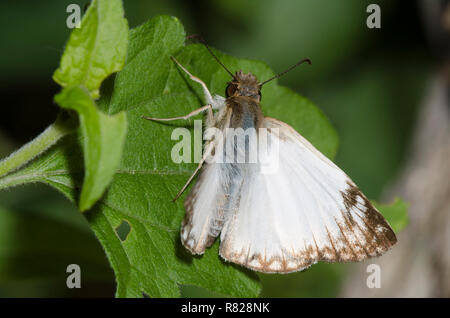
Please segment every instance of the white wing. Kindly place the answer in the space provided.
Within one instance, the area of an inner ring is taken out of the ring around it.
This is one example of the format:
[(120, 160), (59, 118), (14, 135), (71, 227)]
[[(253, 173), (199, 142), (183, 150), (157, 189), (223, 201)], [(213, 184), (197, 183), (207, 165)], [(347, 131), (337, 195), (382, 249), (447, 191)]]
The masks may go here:
[[(228, 203), (229, 196), (226, 191), (229, 187), (229, 182), (230, 178), (225, 173), (224, 165), (220, 164), (215, 164), (214, 160), (210, 163), (204, 163), (197, 181), (185, 201), (184, 205), (186, 213), (181, 228), (181, 240), (183, 245), (194, 254), (203, 254), (207, 247), (211, 246), (217, 236), (219, 235), (225, 220), (226, 215), (225, 210)], [(209, 123), (210, 127), (216, 125), (222, 130), (228, 125), (231, 114), (223, 104), (215, 115), (213, 123)], [(215, 153), (222, 151), (223, 146), (220, 140), (213, 140)], [(225, 100), (219, 96), (215, 96), (216, 101)], [(205, 137), (209, 140), (210, 136), (206, 136), (208, 131), (205, 131)], [(204, 148), (208, 147), (208, 141)]]
[(203, 254), (206, 247), (210, 246), (221, 231), (223, 224), (223, 213), (218, 206), (218, 202), (225, 199), (222, 188), (223, 182), (221, 178), (219, 166), (214, 164), (207, 164), (203, 168), (198, 180), (185, 201), (184, 205), (186, 212), (181, 231), (181, 240), (183, 245), (194, 254)]
[[(396, 237), (389, 225), (345, 173), (323, 155), (292, 128), (286, 124), (274, 119), (265, 117), (263, 126), (269, 128), (269, 139), (279, 140), (279, 167), (276, 173), (262, 174), (260, 165), (244, 165), (240, 172), (242, 178), (241, 195), (236, 209), (230, 210), (225, 220), (221, 234), (220, 255), (226, 260), (237, 263), (257, 271), (286, 273), (301, 270), (319, 261), (359, 261), (368, 257), (380, 255), (396, 243)], [(261, 157), (268, 156), (260, 152)], [(272, 128), (278, 128), (278, 133)], [(269, 152), (272, 159), (274, 154)]]

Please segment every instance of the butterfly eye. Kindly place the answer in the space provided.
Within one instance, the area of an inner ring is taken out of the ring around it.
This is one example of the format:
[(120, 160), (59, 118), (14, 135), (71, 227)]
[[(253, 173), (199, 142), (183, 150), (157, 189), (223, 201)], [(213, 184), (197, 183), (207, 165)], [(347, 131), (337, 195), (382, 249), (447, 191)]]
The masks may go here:
[(227, 98), (231, 96), (233, 96), (237, 89), (237, 86), (234, 84), (231, 83), (227, 86), (226, 91), (226, 96)]

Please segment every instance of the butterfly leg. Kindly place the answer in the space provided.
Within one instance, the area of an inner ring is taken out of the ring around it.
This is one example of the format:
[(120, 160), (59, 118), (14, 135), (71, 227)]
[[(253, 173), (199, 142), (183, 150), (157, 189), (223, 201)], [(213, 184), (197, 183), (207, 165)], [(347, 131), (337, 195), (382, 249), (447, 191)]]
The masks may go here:
[[(173, 57), (170, 58), (190, 77), (190, 79), (198, 83), (202, 86), (206, 101), (209, 104), (193, 111), (187, 115), (183, 116), (168, 118), (154, 118), (142, 116), (144, 118), (149, 120), (158, 121), (168, 121), (181, 119), (185, 120), (202, 112), (207, 110), (207, 127), (213, 126), (215, 121), (214, 116), (212, 109), (216, 109), (221, 107), (223, 103), (220, 99), (218, 100), (213, 98), (207, 87), (205, 83), (197, 77), (193, 75), (184, 67)], [(196, 169), (179, 192), (178, 192), (173, 201), (175, 201), (179, 198), (189, 185), (200, 170), (207, 157), (211, 154), (214, 147), (214, 143), (210, 143), (205, 146), (205, 148), (203, 156)]]
[(209, 104), (190, 112), (189, 114), (183, 116), (167, 118), (158, 118), (142, 116), (145, 119), (155, 121), (166, 121), (179, 120), (181, 119), (186, 120), (206, 110), (207, 110), (207, 119), (208, 121), (212, 120), (214, 116), (213, 117), (212, 106)]
[(209, 143), (205, 148), (203, 156), (196, 169), (189, 178), (185, 184), (172, 201), (174, 202), (179, 198), (189, 185), (196, 175), (200, 170), (207, 157), (211, 154), (214, 147), (214, 143)]
[(211, 105), (215, 109), (220, 108), (221, 104), (221, 103), (214, 99), (208, 89), (206, 85), (202, 80), (197, 77), (193, 75), (184, 67), (173, 57), (170, 58), (190, 77), (190, 79), (200, 84), (202, 87), (205, 97), (207, 103)]
[[(187, 119), (200, 113), (207, 110), (207, 122), (212, 123), (214, 122), (214, 116), (212, 110), (212, 105), (207, 105), (195, 110), (188, 114), (184, 116), (175, 117), (169, 118), (156, 118), (141, 116), (145, 119), (155, 121), (168, 121), (182, 119)], [(185, 184), (182, 189), (181, 189), (173, 200), (174, 202), (179, 198), (189, 185), (198, 172), (201, 168), (203, 164), (207, 157), (211, 154), (214, 147), (214, 143), (210, 143), (205, 146), (204, 154), (202, 158), (199, 163), (196, 169)]]

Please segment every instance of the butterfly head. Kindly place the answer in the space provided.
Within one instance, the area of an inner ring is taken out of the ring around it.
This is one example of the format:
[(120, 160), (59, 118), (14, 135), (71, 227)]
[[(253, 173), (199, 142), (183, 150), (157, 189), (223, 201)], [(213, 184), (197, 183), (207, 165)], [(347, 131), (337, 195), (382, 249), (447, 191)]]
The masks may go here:
[(226, 90), (226, 94), (227, 98), (232, 97), (240, 96), (244, 96), (252, 98), (259, 102), (261, 98), (261, 86), (255, 76), (251, 73), (244, 73), (241, 71), (237, 71), (234, 76), (232, 80), (228, 83)]
[(262, 82), (259, 82), (254, 75), (249, 72), (247, 75), (240, 70), (233, 75), (233, 74), (219, 59), (209, 47), (205, 40), (201, 36), (197, 35), (192, 35), (187, 38), (195, 38), (199, 40), (203, 43), (206, 48), (213, 57), (226, 71), (233, 79), (228, 83), (226, 90), (226, 94), (227, 98), (234, 97), (248, 97), (253, 99), (257, 102), (260, 102), (261, 98), (261, 89), (263, 85), (283, 75), (294, 68), (301, 64), (306, 62), (311, 65), (311, 61), (307, 58), (301, 60), (294, 65), (288, 69)]

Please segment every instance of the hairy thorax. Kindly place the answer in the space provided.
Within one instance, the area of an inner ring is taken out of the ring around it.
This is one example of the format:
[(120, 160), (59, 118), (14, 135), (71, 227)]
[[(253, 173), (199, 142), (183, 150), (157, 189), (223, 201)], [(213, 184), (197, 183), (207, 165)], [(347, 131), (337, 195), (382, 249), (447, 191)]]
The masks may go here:
[(261, 125), (263, 121), (264, 117), (260, 107), (259, 102), (255, 99), (251, 97), (245, 96), (233, 96), (226, 99), (227, 108), (229, 106), (232, 110), (232, 115), (230, 121), (230, 127), (235, 128), (241, 128), (245, 129), (252, 128), (258, 129)]

